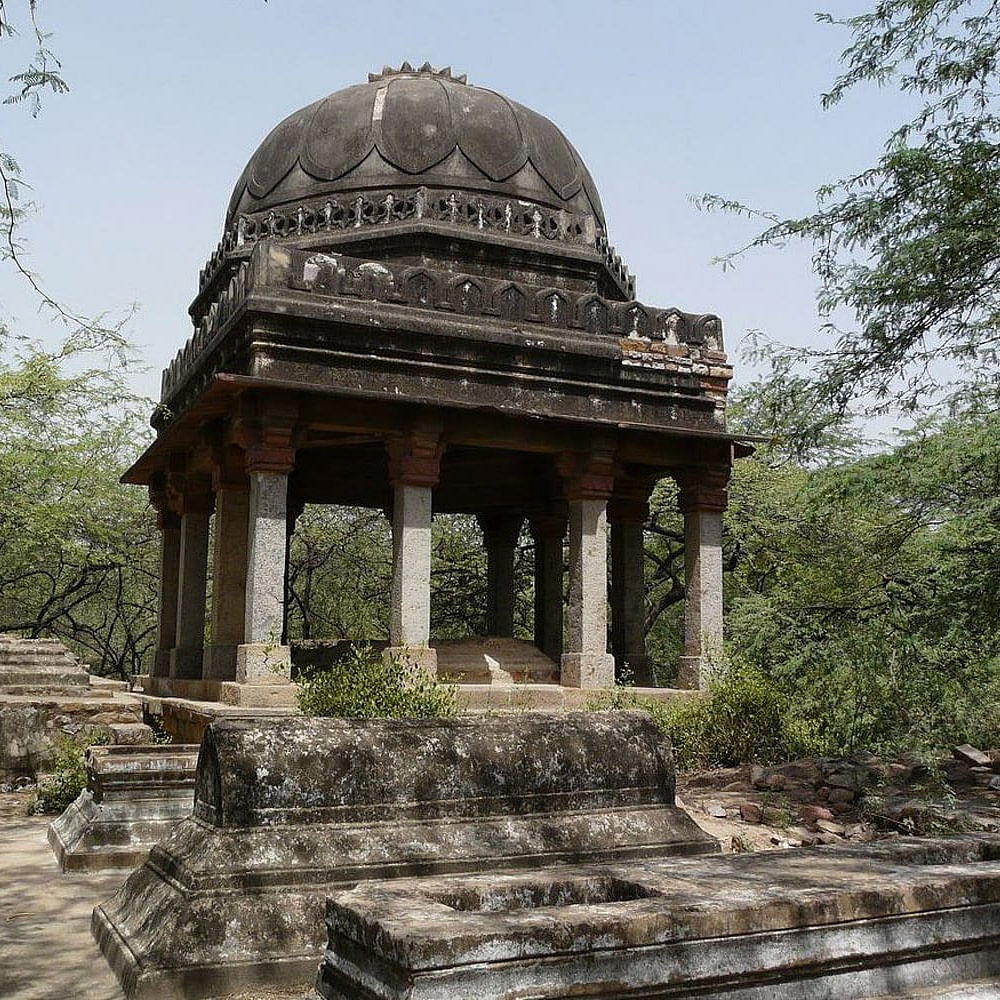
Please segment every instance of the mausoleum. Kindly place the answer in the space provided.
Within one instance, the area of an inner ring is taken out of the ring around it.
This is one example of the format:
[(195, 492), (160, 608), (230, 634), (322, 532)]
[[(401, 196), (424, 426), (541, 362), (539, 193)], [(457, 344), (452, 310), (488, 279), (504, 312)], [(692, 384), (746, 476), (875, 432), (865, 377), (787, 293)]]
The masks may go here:
[[(435, 513), (472, 513), (482, 527), (489, 568), (489, 633), (499, 638), (513, 635), (513, 548), (525, 522), (535, 541), (534, 643), (548, 668), (523, 676), (585, 689), (612, 685), (616, 662), (640, 683), (650, 683), (643, 627), (643, 529), (652, 485), (668, 475), (676, 480), (685, 521), (687, 590), (681, 684), (697, 688), (722, 630), (721, 520), (736, 442), (725, 426), (728, 365), (719, 317), (638, 302), (634, 279), (609, 241), (601, 199), (582, 158), (558, 128), (539, 113), (444, 70), (402, 64), (297, 111), (275, 127), (250, 159), (231, 196), (222, 240), (205, 267), (190, 312), (195, 331), (163, 374), (161, 399), (152, 419), (157, 437), (123, 478), (147, 487), (160, 519), (162, 560), (158, 650), (148, 683), (150, 693), (200, 695), (238, 704), (278, 704), (288, 686), (290, 654), (282, 643), (288, 541), (305, 503), (381, 508), (391, 521), (393, 545), (390, 647), (434, 670), (437, 655), (430, 629), (431, 520)], [(569, 588), (564, 608), (564, 552), (568, 535)], [(215, 555), (208, 566), (213, 517)]]

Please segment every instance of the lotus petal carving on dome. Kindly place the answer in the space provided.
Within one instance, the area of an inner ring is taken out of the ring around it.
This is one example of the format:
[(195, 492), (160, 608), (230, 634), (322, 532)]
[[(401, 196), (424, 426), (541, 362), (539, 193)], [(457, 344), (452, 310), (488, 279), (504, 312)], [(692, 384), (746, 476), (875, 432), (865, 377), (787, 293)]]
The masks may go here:
[[(599, 196), (580, 156), (561, 132), (549, 119), (493, 91), (468, 85), (440, 71), (400, 69), (373, 76), (371, 82), (342, 89), (288, 116), (271, 131), (251, 158), (234, 191), (227, 217), (228, 226), (239, 212), (255, 212), (293, 202), (300, 204), (312, 181), (320, 182), (315, 193), (345, 190), (353, 172), (364, 164), (362, 189), (396, 183), (410, 185), (414, 176), (433, 173), (439, 165), (457, 190), (503, 193), (526, 203), (539, 199), (553, 207), (587, 211), (579, 202), (585, 197), (602, 227), (603, 215)], [(529, 163), (534, 169), (523, 176), (518, 173)], [(393, 182), (393, 171), (407, 176)], [(576, 198), (576, 206), (559, 205)]]

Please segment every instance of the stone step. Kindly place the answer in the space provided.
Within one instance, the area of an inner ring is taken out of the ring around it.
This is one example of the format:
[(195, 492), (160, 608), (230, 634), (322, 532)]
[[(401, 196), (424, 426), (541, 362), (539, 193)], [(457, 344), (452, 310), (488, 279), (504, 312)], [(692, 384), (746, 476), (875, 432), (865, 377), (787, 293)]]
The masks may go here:
[(0, 663), (0, 686), (7, 687), (15, 685), (29, 685), (36, 686), (48, 684), (59, 686), (71, 686), (88, 687), (90, 683), (89, 675), (82, 671), (77, 670), (49, 668), (41, 669), (34, 669), (22, 667), (9, 668)]
[(74, 683), (62, 684), (39, 683), (11, 684), (4, 683), (0, 673), (0, 695), (6, 696), (67, 698), (77, 700), (96, 699), (111, 700), (113, 694)]
[(64, 664), (68, 666), (79, 666), (79, 662), (74, 658), (64, 653), (40, 654), (26, 652), (22, 653), (0, 653), (0, 665)]

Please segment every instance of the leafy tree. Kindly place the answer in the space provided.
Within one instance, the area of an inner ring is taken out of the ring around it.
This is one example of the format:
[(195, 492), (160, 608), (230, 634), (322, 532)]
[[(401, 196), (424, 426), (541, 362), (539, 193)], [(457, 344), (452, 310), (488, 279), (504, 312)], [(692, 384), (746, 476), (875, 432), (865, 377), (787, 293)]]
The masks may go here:
[(26, 343), (9, 360), (0, 354), (0, 627), (32, 636), (53, 635), (74, 643), (104, 670), (125, 676), (136, 670), (153, 640), (157, 586), (155, 528), (143, 495), (118, 483), (117, 476), (145, 435), (139, 402), (127, 392), (123, 370), (113, 364), (79, 368), (85, 357), (71, 342), (53, 353)]
[(853, 40), (842, 56), (843, 71), (821, 101), (829, 109), (862, 85), (894, 86), (920, 103), (916, 114), (893, 130), (878, 161), (861, 172), (821, 187), (816, 212), (793, 218), (755, 210), (713, 194), (700, 199), (701, 205), (746, 213), (765, 220), (768, 226), (747, 246), (723, 258), (726, 265), (753, 247), (778, 246), (801, 238), (814, 247), (813, 265), (820, 282), (818, 302), (831, 346), (802, 353), (816, 371), (815, 387), (842, 409), (858, 394), (867, 394), (878, 408), (915, 407), (947, 383), (957, 381), (965, 394), (971, 385), (992, 394), (1000, 373), (997, 350), (1000, 313), (1000, 110), (997, 105), (1000, 50), (1000, 4), (981, 0), (878, 0), (869, 12), (845, 19), (819, 14), (819, 20), (846, 28)]
[(893, 450), (815, 469), (790, 461), (771, 461), (766, 447), (759, 460), (738, 463), (727, 521), (736, 566), (728, 581), (729, 637), (739, 656), (783, 685), (791, 693), (791, 705), (831, 749), (895, 749), (975, 739), (993, 742), (1000, 691), (1000, 636), (996, 608), (1000, 522), (996, 491), (1000, 486), (1000, 415), (967, 415), (923, 424)]

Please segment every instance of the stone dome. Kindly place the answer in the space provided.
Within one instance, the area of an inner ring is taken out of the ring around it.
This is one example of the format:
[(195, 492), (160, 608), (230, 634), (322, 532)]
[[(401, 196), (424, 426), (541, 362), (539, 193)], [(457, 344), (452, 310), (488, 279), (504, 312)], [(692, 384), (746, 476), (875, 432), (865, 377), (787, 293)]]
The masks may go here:
[(538, 205), (592, 219), (597, 233), (605, 230), (603, 211), (594, 182), (574, 147), (549, 119), (498, 93), (471, 85), (448, 70), (435, 70), (426, 64), (416, 71), (407, 64), (369, 76), (369, 82), (340, 90), (290, 115), (273, 129), (252, 156), (235, 187), (227, 215), (227, 229), (235, 218), (357, 193), (427, 188), (476, 194)]

